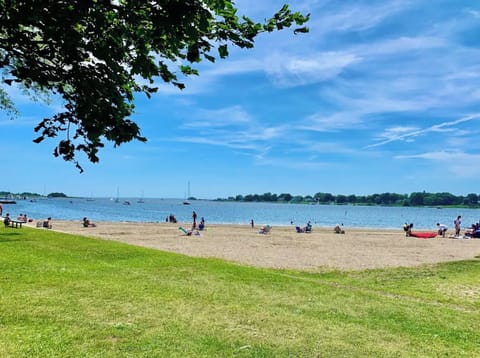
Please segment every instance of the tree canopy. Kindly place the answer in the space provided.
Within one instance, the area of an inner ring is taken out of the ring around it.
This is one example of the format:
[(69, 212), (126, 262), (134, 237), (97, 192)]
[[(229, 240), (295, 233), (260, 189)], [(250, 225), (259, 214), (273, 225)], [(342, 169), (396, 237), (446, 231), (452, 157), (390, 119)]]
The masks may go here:
[(330, 193), (319, 192), (310, 197), (310, 195), (304, 196), (298, 195), (294, 196), (288, 193), (283, 193), (279, 195), (268, 192), (269, 193), (259, 194), (238, 195), (226, 199), (218, 198), (217, 200), (239, 201), (252, 202), (273, 202), (335, 204), (341, 205), (345, 204), (362, 205), (378, 205), (401, 206), (458, 206), (479, 207), (480, 203), (480, 195), (475, 193), (471, 193), (465, 196), (456, 196), (447, 192), (438, 193), (418, 192), (414, 192), (410, 194), (386, 193), (366, 195), (346, 195), (340, 194), (334, 195)]
[(73, 163), (82, 170), (75, 154), (84, 153), (91, 162), (98, 162), (98, 151), (107, 140), (117, 146), (132, 140), (146, 141), (138, 126), (130, 117), (134, 110), (134, 93), (143, 93), (149, 98), (157, 89), (154, 84), (156, 77), (183, 90), (184, 86), (178, 76), (198, 75), (198, 70), (191, 66), (203, 60), (214, 62), (217, 58), (228, 58), (229, 46), (252, 48), (257, 35), (296, 26), (295, 33), (309, 31), (304, 25), (310, 16), (292, 12), (286, 4), (269, 19), (260, 24), (245, 16), (238, 17), (236, 5), (230, 0), (55, 0), (40, 0), (32, 1), (0, 0), (0, 108), (15, 112), (15, 105), (8, 96), (5, 86), (16, 83), (32, 93), (44, 93), (58, 95), (64, 102), (64, 110), (40, 121), (35, 129), (39, 136), (33, 141), (40, 143), (45, 139), (60, 137), (53, 154)]

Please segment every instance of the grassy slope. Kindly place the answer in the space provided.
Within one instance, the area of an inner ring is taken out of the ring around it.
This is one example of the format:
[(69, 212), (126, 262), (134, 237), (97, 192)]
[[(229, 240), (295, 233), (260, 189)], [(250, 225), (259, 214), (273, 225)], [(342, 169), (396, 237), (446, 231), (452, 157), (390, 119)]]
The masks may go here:
[(480, 331), (480, 260), (415, 268), (343, 272), (329, 271), (314, 273), (257, 269), (226, 263), (220, 260), (193, 258), (111, 242), (26, 228), (17, 230), (0, 228), (0, 357), (117, 357), (121, 356), (168, 357), (249, 357), (378, 356), (473, 356), (479, 353)]

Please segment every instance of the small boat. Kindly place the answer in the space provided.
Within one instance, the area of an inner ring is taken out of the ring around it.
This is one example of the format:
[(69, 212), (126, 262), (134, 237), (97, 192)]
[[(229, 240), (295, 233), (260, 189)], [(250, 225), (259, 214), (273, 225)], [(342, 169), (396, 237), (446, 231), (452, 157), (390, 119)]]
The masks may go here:
[(117, 186), (117, 194), (115, 199), (114, 200), (115, 203), (119, 203), (120, 199), (119, 201), (119, 189)]
[(2, 199), (1, 201), (0, 199), (0, 204), (16, 204), (16, 201), (14, 200), (6, 199)]
[(131, 205), (130, 201), (125, 201), (124, 200), (123, 205)]
[(190, 202), (188, 200), (190, 197), (190, 183), (188, 180), (188, 183), (187, 192), (185, 196), (185, 200), (183, 201), (183, 205), (190, 205)]

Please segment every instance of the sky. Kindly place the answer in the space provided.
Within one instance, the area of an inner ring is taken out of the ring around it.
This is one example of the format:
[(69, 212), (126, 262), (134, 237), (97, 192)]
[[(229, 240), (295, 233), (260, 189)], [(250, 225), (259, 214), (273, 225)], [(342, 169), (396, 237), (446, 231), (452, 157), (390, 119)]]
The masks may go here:
[[(2, 170), (0, 191), (49, 193), (62, 192), (70, 196), (115, 197), (118, 188), (121, 197), (141, 197), (181, 198), (186, 195), (189, 182), (191, 196), (208, 199), (223, 198), (239, 194), (288, 193), (295, 195), (313, 195), (318, 192), (364, 195), (388, 192), (407, 194), (419, 191), (452, 193), (456, 195), (479, 193), (480, 159), (480, 88), (480, 2), (472, 0), (355, 0), (290, 0), (291, 9), (311, 14), (310, 33), (296, 35), (290, 30), (260, 35), (254, 49), (230, 49), (229, 59), (197, 65), (200, 75), (185, 80), (186, 89), (182, 91), (159, 82), (160, 91), (149, 100), (137, 95), (135, 113), (132, 117), (140, 126), (147, 143), (131, 142), (114, 149), (110, 143), (99, 153), (101, 163), (91, 164), (83, 157), (78, 157), (85, 170), (82, 174), (71, 164), (53, 156), (54, 142), (32, 143), (36, 135), (33, 129), (40, 120), (61, 110), (61, 103), (36, 103), (16, 89), (8, 89), (21, 114), (11, 121), (5, 112), (0, 112), (0, 148), (2, 155)], [(259, 21), (272, 15), (286, 0), (237, 0), (239, 12)]]

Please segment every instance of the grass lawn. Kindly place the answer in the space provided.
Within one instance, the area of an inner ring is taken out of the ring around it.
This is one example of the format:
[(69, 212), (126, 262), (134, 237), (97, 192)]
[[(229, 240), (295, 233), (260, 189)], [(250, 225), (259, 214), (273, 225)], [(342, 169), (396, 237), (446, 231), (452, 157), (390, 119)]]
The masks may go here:
[(27, 228), (19, 229), (5, 229), (0, 229), (0, 357), (342, 357), (465, 357), (480, 356), (480, 260), (407, 268), (345, 272), (326, 270), (313, 273), (307, 272), (251, 268), (212, 259), (199, 259), (107, 241)]

